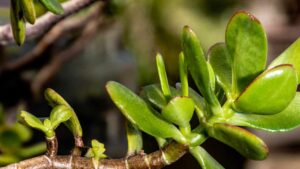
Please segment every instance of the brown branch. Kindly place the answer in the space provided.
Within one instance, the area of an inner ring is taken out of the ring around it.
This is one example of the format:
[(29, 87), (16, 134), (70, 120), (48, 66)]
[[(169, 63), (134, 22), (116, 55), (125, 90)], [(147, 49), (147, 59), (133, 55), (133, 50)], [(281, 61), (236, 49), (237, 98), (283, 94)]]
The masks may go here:
[[(18, 163), (9, 165), (4, 167), (0, 167), (0, 169), (33, 169), (31, 168), (40, 169), (130, 169), (159, 169), (176, 161), (184, 155), (187, 151), (187, 147), (178, 143), (172, 142), (162, 149), (149, 154), (139, 154), (130, 157), (126, 159), (102, 159), (98, 162), (98, 166), (94, 166), (92, 158), (81, 157), (77, 156), (61, 156), (49, 157), (45, 155), (22, 161)], [(173, 157), (171, 161), (167, 161), (165, 157), (166, 154)]]
[[(54, 25), (63, 19), (88, 6), (99, 0), (70, 0), (63, 4), (63, 7), (65, 11), (63, 15), (55, 15), (49, 12), (38, 19), (34, 25), (27, 24), (26, 27), (26, 39), (29, 40), (39, 36), (42, 34)], [(14, 42), (14, 41), (10, 24), (6, 24), (8, 25), (0, 26), (0, 45), (6, 45)], [(105, 1), (107, 0), (103, 0), (101, 1)]]
[(56, 136), (55, 136), (51, 138), (46, 138), (47, 148), (47, 150), (46, 155), (50, 157), (55, 157), (57, 155), (58, 149), (58, 142)]

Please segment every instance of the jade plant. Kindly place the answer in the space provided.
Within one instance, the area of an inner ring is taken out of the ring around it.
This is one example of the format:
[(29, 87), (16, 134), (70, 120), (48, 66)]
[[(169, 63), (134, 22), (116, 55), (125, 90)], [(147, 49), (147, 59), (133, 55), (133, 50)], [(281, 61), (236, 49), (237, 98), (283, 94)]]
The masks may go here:
[[(296, 41), (268, 66), (266, 65), (267, 57), (267, 40), (265, 31), (258, 20), (250, 14), (245, 12), (238, 12), (229, 21), (225, 35), (225, 42), (218, 43), (210, 48), (205, 54), (197, 37), (190, 27), (184, 26), (182, 34), (182, 51), (179, 55), (179, 68), (180, 82), (173, 87), (169, 84), (163, 58), (159, 53), (156, 57), (156, 61), (160, 84), (152, 84), (144, 87), (139, 95), (117, 82), (109, 81), (106, 86), (107, 91), (112, 100), (127, 119), (126, 127), (128, 143), (128, 149), (127, 156), (122, 159), (106, 159), (104, 145), (96, 140), (92, 141), (91, 147), (83, 158), (80, 151), (84, 146), (82, 139), (83, 133), (78, 119), (72, 107), (57, 93), (51, 89), (47, 89), (45, 93), (46, 99), (53, 108), (48, 118), (40, 119), (23, 110), (20, 115), (20, 122), (28, 126), (44, 131), (47, 142), (47, 154), (4, 167), (3, 169), (12, 167), (21, 168), (111, 168), (135, 168), (140, 169), (161, 168), (174, 162), (188, 152), (195, 158), (203, 169), (220, 169), (224, 167), (215, 160), (201, 145), (209, 138), (213, 138), (231, 147), (245, 157), (254, 160), (264, 160), (268, 155), (268, 146), (258, 137), (243, 127), (248, 127), (273, 132), (284, 132), (296, 128), (300, 123), (300, 95), (296, 90), (299, 83), (300, 69), (300, 39)], [(54, 130), (62, 123), (66, 125), (74, 135), (75, 145), (71, 155), (65, 156), (57, 155), (58, 145)], [(155, 138), (160, 149), (147, 155), (143, 151), (143, 139), (140, 132), (144, 132)], [(190, 75), (194, 82), (196, 89), (189, 87), (188, 76)], [(197, 118), (197, 123), (195, 127), (191, 126), (190, 122), (194, 114)]]

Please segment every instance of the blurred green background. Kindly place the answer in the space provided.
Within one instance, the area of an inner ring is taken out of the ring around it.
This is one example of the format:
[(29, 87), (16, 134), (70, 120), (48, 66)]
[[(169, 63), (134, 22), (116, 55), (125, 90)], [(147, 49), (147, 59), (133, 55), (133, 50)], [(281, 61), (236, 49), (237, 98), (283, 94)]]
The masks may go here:
[[(57, 39), (46, 47), (36, 58), (22, 64), (18, 67), (11, 66), (29, 56), (47, 34), (27, 42), (22, 48), (15, 45), (0, 46), (0, 102), (3, 108), (0, 124), (0, 165), (25, 158), (40, 153), (45, 149), (42, 145), (31, 154), (23, 155), (16, 155), (15, 151), (20, 151), (35, 144), (39, 144), (44, 140), (41, 133), (27, 129), (19, 136), (14, 123), (20, 109), (24, 109), (40, 117), (47, 116), (50, 110), (43, 97), (43, 90), (48, 87), (55, 89), (71, 104), (77, 113), (84, 129), (84, 140), (87, 146), (92, 138), (96, 138), (105, 143), (108, 156), (114, 158), (125, 156), (126, 149), (126, 141), (124, 125), (124, 119), (113, 105), (104, 89), (105, 83), (109, 80), (118, 81), (138, 92), (141, 87), (148, 84), (158, 82), (154, 60), (156, 53), (160, 52), (165, 59), (167, 71), (171, 85), (178, 81), (178, 71), (177, 60), (181, 48), (180, 39), (182, 26), (187, 25), (193, 28), (199, 37), (205, 52), (215, 43), (224, 41), (224, 34), (227, 22), (234, 13), (241, 10), (248, 11), (253, 14), (261, 21), (267, 32), (269, 41), (269, 54), (270, 60), (276, 56), (300, 35), (300, 2), (296, 0), (254, 0), (250, 1), (234, 0), (112, 0), (104, 7), (100, 17), (91, 21), (72, 31), (63, 31)], [(270, 146), (271, 156), (264, 162), (258, 162), (247, 161), (232, 149), (212, 139), (205, 141), (204, 146), (225, 168), (236, 169), (246, 168), (253, 169), (274, 169), (279, 168), (296, 169), (300, 164), (300, 130), (283, 134), (275, 134), (259, 133)], [(88, 25), (101, 20), (97, 28), (81, 46), (77, 52), (71, 54), (66, 61), (58, 65), (52, 62), (57, 57), (63, 56), (64, 52), (69, 50), (75, 42), (81, 42), (84, 28)], [(68, 154), (72, 147), (72, 136), (64, 127), (60, 127), (57, 132), (61, 154)], [(200, 168), (195, 160), (191, 156), (187, 155), (168, 168), (172, 169), (193, 168)], [(0, 25), (9, 24), (9, 0), (0, 0)], [(144, 134), (145, 151), (150, 152), (157, 149), (155, 140)], [(3, 146), (5, 141), (4, 136), (13, 140), (10, 150)], [(75, 20), (87, 15), (90, 8), (71, 18)], [(50, 76), (46, 76), (49, 65), (55, 68)], [(5, 156), (13, 154), (14, 160), (2, 160)], [(11, 132), (10, 136), (6, 136), (7, 130)]]

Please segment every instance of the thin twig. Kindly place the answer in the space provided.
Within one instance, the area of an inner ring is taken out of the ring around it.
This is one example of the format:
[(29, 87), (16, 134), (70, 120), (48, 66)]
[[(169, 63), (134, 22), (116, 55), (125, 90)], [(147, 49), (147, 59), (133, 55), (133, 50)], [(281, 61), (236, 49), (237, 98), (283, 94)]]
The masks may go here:
[[(26, 39), (29, 40), (39, 36), (49, 29), (55, 24), (62, 20), (63, 19), (88, 6), (99, 0), (71, 0), (66, 2), (62, 5), (65, 11), (63, 15), (55, 15), (51, 13), (48, 13), (39, 18), (34, 25), (27, 24), (26, 27)], [(0, 44), (2, 45), (6, 45), (14, 42), (14, 41), (10, 24), (6, 24), (8, 25), (0, 26)], [(107, 0), (103, 0), (101, 1), (105, 1)]]

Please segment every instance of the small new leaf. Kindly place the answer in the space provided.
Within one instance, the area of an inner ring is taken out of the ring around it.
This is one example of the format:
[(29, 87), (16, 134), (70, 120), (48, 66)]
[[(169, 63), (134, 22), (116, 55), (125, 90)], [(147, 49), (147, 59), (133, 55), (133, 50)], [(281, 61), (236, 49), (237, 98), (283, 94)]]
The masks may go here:
[(47, 131), (47, 129), (41, 121), (36, 117), (30, 113), (29, 113), (25, 111), (21, 111), (21, 113), (19, 117), (19, 122), (26, 125), (31, 127), (42, 131), (45, 132)]
[(55, 107), (54, 107), (50, 114), (51, 127), (54, 129), (55, 129), (62, 123), (68, 120), (69, 120), (72, 115), (72, 110), (68, 107), (64, 105), (59, 105)]
[(195, 107), (194, 103), (192, 99), (187, 97), (174, 97), (162, 110), (162, 114), (164, 118), (173, 123), (181, 127), (185, 127), (189, 125), (189, 121), (190, 121), (193, 115)]

